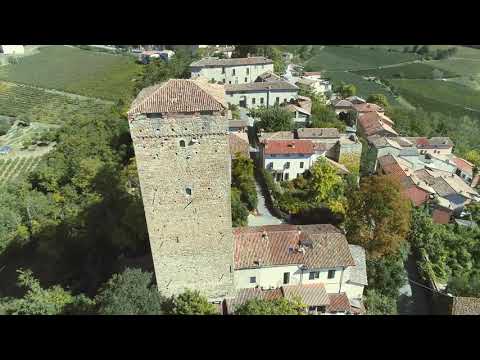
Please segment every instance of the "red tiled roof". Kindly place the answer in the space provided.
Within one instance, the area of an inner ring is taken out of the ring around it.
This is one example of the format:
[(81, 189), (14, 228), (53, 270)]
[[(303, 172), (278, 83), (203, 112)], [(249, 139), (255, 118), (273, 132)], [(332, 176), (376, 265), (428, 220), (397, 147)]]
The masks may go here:
[[(235, 247), (234, 260), (236, 269), (293, 264), (304, 265), (310, 268), (328, 268), (340, 266), (355, 266), (354, 260), (349, 249), (345, 235), (332, 225), (325, 224), (300, 226), (286, 225), (239, 228), (234, 229)], [(305, 252), (298, 251), (300, 243), (305, 241), (309, 243), (304, 246)]]
[(195, 80), (185, 79), (171, 79), (166, 82), (145, 89), (136, 97), (128, 114), (133, 115), (143, 113), (179, 113), (190, 112), (213, 111), (222, 111), (226, 109), (225, 100), (225, 92), (222, 85), (210, 84), (200, 79)]
[(474, 165), (466, 160), (463, 159), (455, 156), (454, 158), (453, 156), (453, 161), (455, 164), (455, 166), (463, 172), (470, 174), (473, 174), (473, 171)]
[(353, 104), (353, 106), (357, 112), (362, 112), (366, 113), (375, 112), (384, 112), (384, 109), (378, 105), (377, 104), (369, 103), (362, 103), (358, 104)]
[(388, 123), (384, 122), (382, 117), (378, 113), (374, 112), (370, 112), (362, 115), (358, 118), (359, 125), (362, 129), (366, 136), (370, 136), (382, 131), (386, 131), (393, 134), (397, 134), (391, 127)]
[(432, 218), (435, 223), (440, 224), (448, 224), (450, 221), (452, 213), (452, 211), (445, 209), (439, 208), (437, 208), (433, 210), (432, 214)]
[(333, 293), (328, 295), (329, 300), (329, 304), (326, 308), (327, 312), (350, 312), (351, 310), (351, 306), (348, 298), (345, 293)]
[(425, 203), (428, 199), (430, 194), (426, 191), (420, 188), (415, 185), (413, 185), (403, 190), (403, 194), (413, 202), (416, 207), (420, 206)]
[(313, 142), (309, 140), (265, 140), (264, 143), (264, 153), (268, 155), (273, 154), (314, 154), (314, 149)]
[(406, 177), (406, 173), (405, 172), (392, 155), (388, 154), (378, 158), (378, 163), (380, 167), (386, 175), (390, 175), (395, 178), (401, 181)]

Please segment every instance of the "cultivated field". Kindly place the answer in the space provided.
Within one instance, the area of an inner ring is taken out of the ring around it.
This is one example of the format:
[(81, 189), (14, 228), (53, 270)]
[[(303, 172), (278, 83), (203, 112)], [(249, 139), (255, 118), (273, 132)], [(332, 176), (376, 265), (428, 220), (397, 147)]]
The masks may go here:
[(63, 46), (49, 46), (38, 49), (39, 53), (28, 57), (20, 58), (18, 64), (8, 65), (0, 67), (0, 79), (18, 83), (59, 90), (91, 97), (111, 100), (126, 99), (130, 97), (134, 82), (132, 80), (137, 77), (142, 67), (136, 63), (132, 57), (84, 50)]
[(36, 122), (55, 124), (61, 124), (67, 120), (83, 116), (93, 116), (110, 111), (112, 105), (97, 100), (85, 98), (80, 99), (73, 96), (64, 95), (28, 86), (18, 85), (11, 83), (0, 82), (0, 115), (11, 116)]
[[(480, 116), (480, 92), (468, 87), (451, 81), (431, 80), (394, 79), (390, 81), (395, 87), (400, 94), (416, 107), (420, 107), (427, 111), (448, 113), (454, 115), (469, 115)], [(474, 109), (478, 111), (470, 110)]]
[(318, 54), (305, 63), (305, 69), (310, 71), (327, 70), (357, 70), (375, 68), (382, 66), (395, 64), (417, 60), (419, 55), (409, 53), (391, 52), (378, 48), (371, 49), (369, 48), (336, 46), (325, 46)]
[(433, 79), (435, 69), (441, 72), (443, 78), (450, 78), (459, 76), (455, 73), (444, 69), (439, 69), (433, 66), (423, 63), (414, 63), (393, 67), (378, 69), (367, 70), (363, 70), (353, 71), (357, 74), (364, 76), (374, 76), (378, 78), (392, 79), (393, 78), (420, 79)]
[(20, 157), (17, 157), (5, 159), (0, 158), (0, 186), (17, 179), (21, 179), (28, 175), (28, 173), (34, 170), (42, 159), (42, 156), (24, 156)]

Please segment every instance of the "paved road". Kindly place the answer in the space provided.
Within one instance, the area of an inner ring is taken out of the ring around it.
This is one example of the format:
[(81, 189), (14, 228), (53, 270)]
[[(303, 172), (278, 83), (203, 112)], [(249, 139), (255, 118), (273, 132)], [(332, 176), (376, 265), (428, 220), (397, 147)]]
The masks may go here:
[(282, 220), (277, 218), (270, 213), (265, 204), (265, 199), (262, 193), (260, 185), (256, 182), (256, 187), (258, 199), (258, 203), (257, 208), (259, 214), (257, 216), (250, 214), (248, 217), (248, 226), (274, 225), (281, 224)]
[(427, 315), (432, 313), (430, 301), (430, 291), (415, 283), (419, 283), (424, 284), (418, 272), (414, 255), (410, 255), (407, 260), (405, 267), (409, 280), (405, 286), (400, 289), (399, 306), (399, 314), (406, 315)]

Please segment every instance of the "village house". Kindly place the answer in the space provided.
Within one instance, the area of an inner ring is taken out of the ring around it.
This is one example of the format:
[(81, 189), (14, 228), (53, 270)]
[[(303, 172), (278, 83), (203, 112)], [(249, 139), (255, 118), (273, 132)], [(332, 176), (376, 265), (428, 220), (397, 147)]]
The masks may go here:
[(291, 180), (298, 177), (311, 167), (320, 155), (316, 153), (313, 142), (309, 140), (263, 140), (260, 144), (260, 160), (263, 167), (270, 172), (276, 181), (284, 181)]
[(368, 284), (367, 280), (365, 251), (361, 246), (349, 245), (344, 234), (331, 224), (303, 225), (291, 225), (284, 224), (234, 229), (235, 247), (234, 262), (235, 266), (234, 275), (237, 292), (235, 298), (227, 301), (228, 314), (234, 312), (235, 308), (251, 298), (273, 299), (283, 297), (292, 300), (296, 295), (307, 305), (306, 312), (322, 314), (327, 313), (360, 313), (364, 311), (362, 301), (364, 287)]
[(200, 76), (205, 77), (210, 81), (227, 84), (244, 84), (254, 82), (258, 76), (267, 71), (273, 72), (273, 61), (264, 57), (233, 58), (227, 59), (220, 59), (211, 57), (207, 57), (195, 62), (190, 65), (191, 73), (191, 77), (195, 78)]
[(358, 118), (358, 128), (359, 134), (363, 135), (364, 137), (368, 137), (373, 135), (390, 136), (398, 136), (398, 134), (393, 128), (393, 121), (386, 116), (381, 113), (376, 111), (362, 113)]
[(470, 162), (464, 159), (454, 156), (453, 156), (452, 160), (456, 166), (455, 173), (459, 176), (468, 184), (473, 187), (475, 187), (478, 185), (480, 176), (475, 171), (475, 165)]
[(225, 85), (226, 98), (228, 103), (240, 106), (246, 108), (255, 108), (261, 106), (267, 107), (276, 105), (285, 104), (296, 99), (298, 95), (298, 88), (287, 81), (280, 81), (252, 82), (250, 83)]
[(313, 92), (315, 94), (322, 95), (326, 93), (326, 92), (330, 92), (332, 91), (332, 87), (329, 81), (320, 79), (303, 78), (299, 78), (295, 84), (299, 87), (302, 87)]
[(140, 55), (139, 53), (139, 61), (144, 64), (147, 64), (154, 59), (160, 59), (165, 61), (169, 61), (175, 54), (175, 52), (171, 50), (151, 50), (147, 51), (143, 51)]
[(307, 97), (298, 95), (296, 99), (294, 99), (287, 103), (283, 103), (282, 106), (285, 106), (286, 109), (294, 114), (294, 118), (293, 119), (297, 127), (298, 126), (305, 126), (309, 124), (311, 115), (312, 103), (311, 99)]
[(229, 131), (230, 132), (247, 132), (248, 130), (249, 125), (249, 121), (245, 119), (230, 119), (228, 123)]
[(322, 76), (321, 72), (303, 72), (303, 76), (301, 77), (308, 79), (318, 80), (322, 78)]

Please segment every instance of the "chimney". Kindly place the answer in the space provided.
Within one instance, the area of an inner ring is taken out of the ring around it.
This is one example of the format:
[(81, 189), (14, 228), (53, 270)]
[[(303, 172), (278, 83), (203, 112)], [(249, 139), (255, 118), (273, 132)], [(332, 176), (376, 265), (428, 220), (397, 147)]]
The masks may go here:
[(268, 235), (266, 231), (263, 231), (262, 234), (262, 239), (264, 240), (268, 240)]

